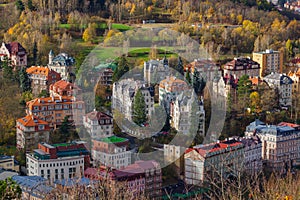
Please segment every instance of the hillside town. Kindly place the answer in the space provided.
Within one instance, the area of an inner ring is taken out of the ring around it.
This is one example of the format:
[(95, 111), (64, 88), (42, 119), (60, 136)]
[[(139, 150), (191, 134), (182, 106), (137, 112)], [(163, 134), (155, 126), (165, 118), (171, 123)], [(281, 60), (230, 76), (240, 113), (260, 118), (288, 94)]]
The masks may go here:
[(67, 1), (7, 0), (0, 3), (0, 38), (1, 42), (0, 51), (0, 199), (24, 199), (28, 200), (57, 199), (213, 199), (289, 200), (299, 199), (300, 167), (300, 1), (276, 0), (243, 1), (239, 0), (185, 1), (140, 1), (136, 0), (112, 1)]
[[(278, 109), (290, 109), (293, 103), (292, 98), (294, 94), (299, 92), (299, 70), (291, 71), (287, 74), (282, 73), (283, 57), (281, 52), (268, 49), (261, 52), (254, 52), (252, 57), (238, 57), (224, 64), (222, 68), (211, 60), (199, 59), (182, 66), (183, 80), (173, 75), (167, 58), (146, 61), (143, 65), (144, 80), (136, 80), (128, 78), (112, 82), (113, 72), (111, 68), (103, 67), (99, 73), (99, 81), (101, 85), (111, 88), (112, 94), (107, 99), (111, 101), (112, 109), (121, 113), (123, 118), (133, 122), (142, 127), (149, 127), (149, 119), (155, 115), (155, 107), (161, 105), (167, 115), (169, 127), (152, 135), (152, 141), (148, 147), (159, 149), (162, 153), (164, 162), (172, 162), (175, 177), (179, 180), (175, 187), (194, 186), (196, 191), (207, 186), (207, 182), (223, 176), (239, 176), (242, 172), (254, 176), (266, 171), (285, 174), (300, 165), (300, 125), (283, 121), (277, 124), (268, 124), (257, 118), (246, 126), (244, 133), (206, 144), (197, 143), (188, 147), (159, 142), (159, 138), (175, 132), (181, 135), (188, 135), (195, 131), (202, 138), (206, 136), (204, 103), (202, 93), (197, 91), (195, 75), (201, 77), (217, 96), (230, 97), (234, 96), (233, 101), (238, 101), (241, 80), (248, 82), (252, 93), (257, 92), (258, 85), (263, 85), (266, 89), (276, 91)], [(7, 57), (20, 51), (22, 56), (10, 56), (11, 67), (25, 67), (34, 99), (26, 102), (26, 109), (22, 118), (16, 120), (16, 147), (26, 153), (26, 166), (20, 166), (14, 156), (5, 155), (1, 156), (1, 179), (11, 177), (22, 188), (22, 197), (29, 198), (43, 199), (53, 191), (60, 187), (69, 187), (74, 183), (86, 186), (101, 181), (108, 180), (112, 185), (121, 184), (138, 194), (146, 194), (149, 198), (159, 199), (166, 194), (166, 188), (162, 183), (171, 177), (165, 177), (160, 161), (154, 160), (140, 160), (134, 156), (142, 147), (132, 138), (140, 129), (128, 132), (128, 127), (120, 127), (122, 134), (115, 132), (114, 111), (86, 110), (81, 88), (69, 78), (73, 73), (75, 59), (63, 52), (55, 57), (53, 51), (49, 51), (49, 62), (47, 66), (32, 66), (27, 68), (22, 64), (27, 62), (25, 49), (18, 43), (2, 44), (3, 52), (10, 52), (8, 47), (18, 47), (14, 53), (2, 55)], [(86, 130), (90, 137), (60, 142), (53, 142), (52, 134), (65, 134), (60, 130), (74, 129), (75, 125)], [(63, 194), (65, 198), (71, 199), (73, 194), (67, 191)], [(249, 107), (246, 112), (258, 112), (255, 107), (252, 111)], [(187, 80), (188, 76), (193, 77), (191, 81)]]

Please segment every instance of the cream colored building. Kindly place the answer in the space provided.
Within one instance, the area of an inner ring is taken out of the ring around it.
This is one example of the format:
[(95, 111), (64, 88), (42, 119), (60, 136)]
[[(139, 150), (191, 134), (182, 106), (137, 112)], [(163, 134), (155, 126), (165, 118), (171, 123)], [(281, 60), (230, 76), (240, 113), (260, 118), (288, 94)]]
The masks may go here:
[(271, 49), (267, 49), (266, 51), (258, 52), (254, 52), (253, 55), (253, 60), (257, 62), (260, 66), (260, 77), (263, 77), (271, 73), (271, 72), (282, 73), (283, 63), (283, 52), (279, 51), (275, 51)]

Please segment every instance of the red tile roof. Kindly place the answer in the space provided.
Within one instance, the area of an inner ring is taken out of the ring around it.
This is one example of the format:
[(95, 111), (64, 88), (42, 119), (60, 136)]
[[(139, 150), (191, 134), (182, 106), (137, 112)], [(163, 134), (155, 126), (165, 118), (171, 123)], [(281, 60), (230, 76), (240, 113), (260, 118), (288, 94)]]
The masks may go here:
[(300, 128), (300, 125), (286, 122), (282, 122), (277, 125), (279, 126), (288, 126), (292, 128)]
[(240, 145), (244, 145), (242, 143), (236, 140), (227, 140), (229, 141), (224, 141), (217, 143), (213, 143), (205, 145), (197, 146), (190, 148), (185, 151), (185, 153), (188, 153), (192, 151), (195, 151), (201, 155), (201, 156), (205, 157), (209, 154), (208, 153), (216, 152), (220, 151), (220, 152), (228, 148), (229, 147), (235, 147)]
[(103, 120), (108, 119), (112, 119), (112, 117), (102, 112), (94, 111), (91, 112), (86, 114), (85, 116), (91, 120), (101, 120), (99, 119)]
[(72, 83), (68, 82), (64, 80), (60, 80), (50, 86), (51, 88), (56, 87), (54, 88), (58, 88), (62, 90), (70, 90), (74, 89), (79, 90), (81, 89), (76, 85)]

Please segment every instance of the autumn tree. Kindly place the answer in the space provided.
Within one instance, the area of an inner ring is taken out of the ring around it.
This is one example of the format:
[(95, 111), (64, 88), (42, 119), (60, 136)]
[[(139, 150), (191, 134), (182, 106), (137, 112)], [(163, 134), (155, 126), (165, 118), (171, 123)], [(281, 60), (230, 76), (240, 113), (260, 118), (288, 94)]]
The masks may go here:
[(134, 122), (138, 125), (140, 125), (146, 122), (147, 121), (146, 110), (146, 106), (144, 97), (141, 91), (139, 90), (138, 89), (134, 97), (133, 106), (133, 112), (132, 116), (133, 122)]
[(25, 7), (22, 1), (23, 0), (16, 0), (15, 3), (16, 6), (19, 11), (21, 11), (21, 12), (25, 10)]
[(21, 197), (22, 191), (19, 185), (14, 181), (10, 178), (8, 178), (8, 179), (0, 181), (0, 198), (4, 200), (5, 199), (9, 200), (10, 199), (20, 199)]
[(95, 24), (89, 24), (87, 28), (85, 30), (82, 37), (85, 42), (88, 42), (93, 43), (95, 41), (96, 37), (97, 37)]

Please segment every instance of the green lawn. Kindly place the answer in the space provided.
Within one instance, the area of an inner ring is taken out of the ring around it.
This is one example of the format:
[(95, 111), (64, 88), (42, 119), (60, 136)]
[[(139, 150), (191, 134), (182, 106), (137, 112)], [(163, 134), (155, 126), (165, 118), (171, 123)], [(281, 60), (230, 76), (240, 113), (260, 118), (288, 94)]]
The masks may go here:
[(132, 27), (124, 24), (120, 24), (114, 23), (112, 25), (112, 29), (117, 29), (121, 31), (126, 31), (132, 29)]

